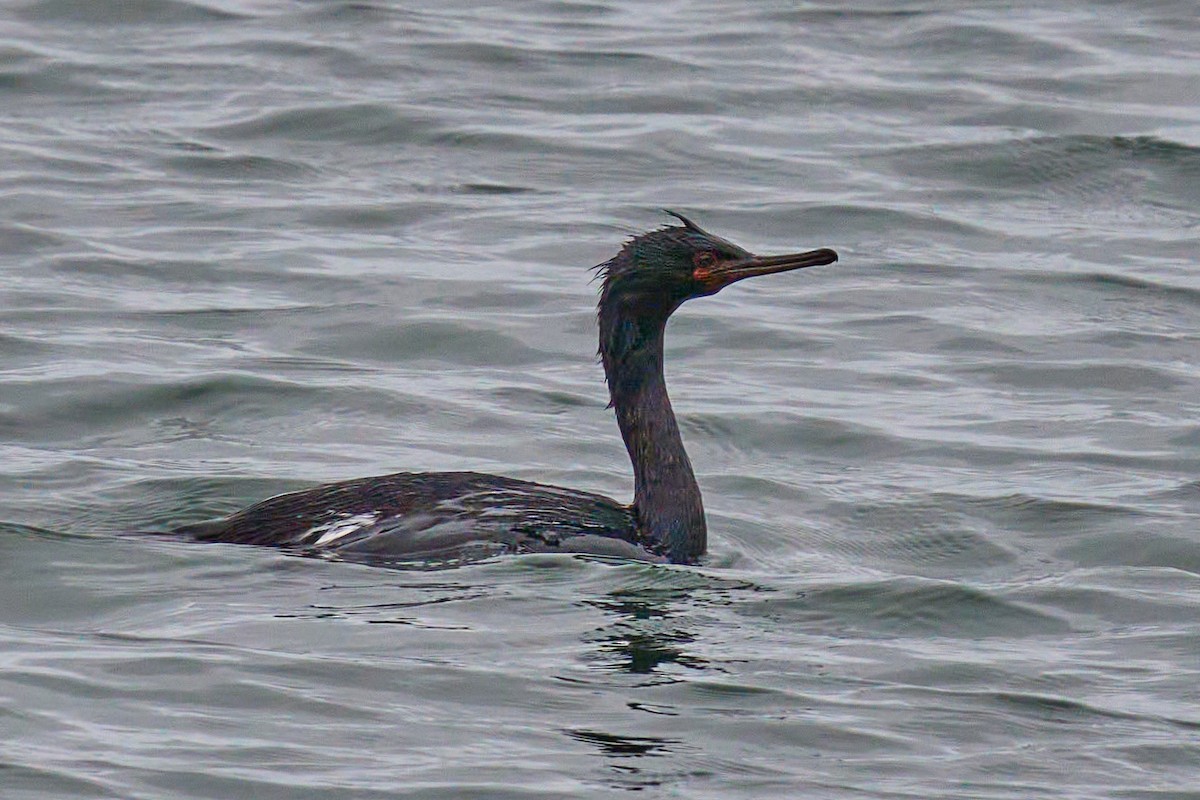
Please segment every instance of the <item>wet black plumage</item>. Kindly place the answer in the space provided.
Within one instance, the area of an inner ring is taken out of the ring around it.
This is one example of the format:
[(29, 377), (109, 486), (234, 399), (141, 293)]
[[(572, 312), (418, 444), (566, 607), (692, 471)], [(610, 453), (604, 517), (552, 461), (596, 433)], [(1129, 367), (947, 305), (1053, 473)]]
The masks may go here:
[(629, 507), (601, 495), (503, 477), (469, 472), (402, 473), (333, 483), (270, 498), (224, 519), (181, 527), (174, 532), (200, 540), (276, 546), (331, 554), (374, 563), (469, 559), (503, 553), (581, 552), (691, 564), (706, 550), (707, 532), (701, 496), (668, 398), (663, 370), (663, 340), (667, 319), (685, 300), (713, 294), (743, 278), (832, 263), (838, 256), (829, 248), (781, 256), (760, 257), (702, 229), (682, 216), (669, 211), (682, 222), (633, 237), (616, 256), (598, 267), (602, 285), (598, 307), (599, 351), (618, 424), (634, 469), (634, 501)]

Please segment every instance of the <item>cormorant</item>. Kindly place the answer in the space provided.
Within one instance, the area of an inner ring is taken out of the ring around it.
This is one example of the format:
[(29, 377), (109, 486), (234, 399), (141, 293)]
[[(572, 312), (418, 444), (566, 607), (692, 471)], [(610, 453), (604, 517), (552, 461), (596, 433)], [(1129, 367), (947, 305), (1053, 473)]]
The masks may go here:
[(711, 295), (741, 279), (833, 263), (838, 254), (825, 248), (789, 255), (759, 256), (704, 230), (681, 214), (667, 211), (683, 225), (670, 225), (630, 238), (615, 257), (597, 267), (602, 283), (598, 307), (599, 349), (611, 401), (634, 471), (634, 502), (628, 506), (601, 495), (504, 477), (470, 472), (399, 473), (333, 483), (269, 498), (223, 519), (184, 526), (174, 531), (198, 540), (275, 546), (378, 564), (475, 559), (501, 553), (560, 552), (599, 554), (677, 563), (694, 563), (706, 550), (707, 531), (701, 496), (667, 393), (663, 369), (663, 338), (668, 317), (686, 300)]

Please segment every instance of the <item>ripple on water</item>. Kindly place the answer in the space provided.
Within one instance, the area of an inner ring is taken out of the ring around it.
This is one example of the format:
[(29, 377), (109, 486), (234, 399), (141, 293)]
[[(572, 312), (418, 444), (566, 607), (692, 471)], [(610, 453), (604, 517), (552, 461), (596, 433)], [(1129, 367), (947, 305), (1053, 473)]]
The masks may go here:
[(315, 170), (305, 163), (274, 157), (252, 154), (222, 152), (216, 148), (205, 148), (204, 152), (190, 152), (186, 154), (165, 157), (159, 162), (165, 168), (199, 180), (221, 180), (242, 182), (267, 180), (287, 182), (300, 182), (315, 177)]
[(405, 113), (386, 105), (369, 103), (332, 105), (308, 105), (290, 109), (261, 112), (250, 118), (209, 127), (202, 132), (213, 138), (247, 142), (264, 139), (371, 144), (411, 140), (437, 129), (437, 123), (412, 113)]
[(1034, 637), (1065, 634), (1072, 630), (1068, 618), (1048, 608), (1009, 598), (999, 592), (956, 582), (909, 578), (879, 578), (811, 584), (793, 597), (773, 598), (761, 605), (750, 602), (743, 606), (743, 613), (754, 614), (756, 609), (802, 621), (808, 630), (840, 631), (843, 637), (849, 631), (868, 636), (931, 636), (972, 640)]
[[(1152, 137), (1064, 135), (964, 144), (935, 144), (899, 148), (866, 156), (864, 161), (885, 165), (892, 173), (919, 180), (919, 190), (934, 198), (936, 185), (959, 192), (959, 209), (975, 205), (980, 211), (959, 220), (994, 230), (996, 225), (1010, 225), (1019, 217), (1025, 231), (1040, 227), (1053, 230), (1079, 229), (1082, 213), (1089, 220), (1089, 228), (1100, 220), (1128, 235), (1145, 235), (1152, 231), (1164, 236), (1176, 236), (1197, 224), (1196, 204), (1200, 202), (1196, 181), (1186, 178), (1200, 171), (1200, 149)], [(973, 204), (960, 194), (965, 190), (976, 195)], [(1003, 204), (1004, 216), (994, 216), (994, 209)]]
[(138, 25), (142, 24), (175, 25), (214, 24), (248, 19), (248, 15), (217, 7), (211, 3), (189, 2), (182, 0), (130, 0), (126, 2), (103, 2), (80, 4), (65, 0), (36, 0), (21, 7), (21, 17), (33, 21), (96, 25)]

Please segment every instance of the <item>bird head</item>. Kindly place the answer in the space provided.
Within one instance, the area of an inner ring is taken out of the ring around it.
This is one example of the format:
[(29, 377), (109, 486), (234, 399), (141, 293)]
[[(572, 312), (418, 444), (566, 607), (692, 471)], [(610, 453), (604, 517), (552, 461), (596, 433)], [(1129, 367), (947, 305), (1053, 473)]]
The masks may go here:
[(833, 263), (838, 257), (835, 251), (825, 248), (785, 255), (758, 256), (721, 237), (706, 231), (684, 216), (672, 211), (666, 211), (684, 224), (667, 226), (631, 238), (615, 257), (597, 267), (603, 279), (601, 306), (615, 305), (638, 316), (665, 320), (679, 305), (692, 298), (712, 295), (731, 284), (746, 278)]

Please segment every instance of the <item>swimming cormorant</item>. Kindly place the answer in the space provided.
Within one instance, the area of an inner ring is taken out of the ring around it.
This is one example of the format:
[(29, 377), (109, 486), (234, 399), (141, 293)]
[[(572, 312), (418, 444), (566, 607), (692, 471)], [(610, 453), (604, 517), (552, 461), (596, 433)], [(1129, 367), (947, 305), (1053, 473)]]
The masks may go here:
[(711, 295), (741, 279), (833, 263), (838, 254), (825, 248), (790, 255), (758, 256), (704, 230), (684, 216), (667, 211), (681, 222), (630, 238), (615, 257), (597, 267), (602, 283), (598, 308), (599, 348), (611, 401), (634, 471), (634, 502), (628, 506), (601, 495), (504, 477), (470, 472), (400, 473), (333, 483), (269, 498), (223, 519), (184, 526), (174, 532), (199, 540), (275, 546), (379, 564), (472, 559), (502, 553), (557, 552), (587, 553), (693, 564), (706, 550), (707, 531), (701, 497), (667, 393), (663, 369), (663, 337), (668, 318), (686, 300)]

